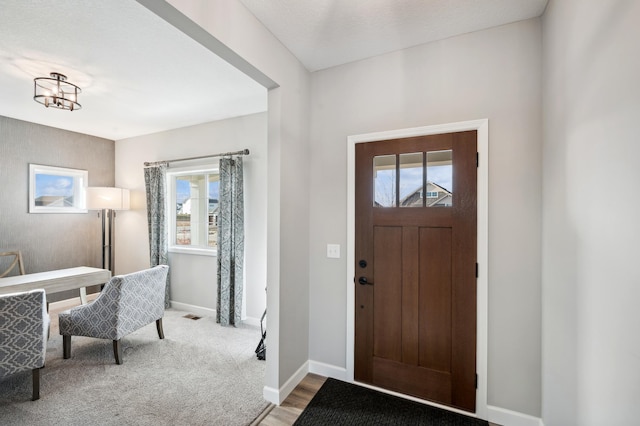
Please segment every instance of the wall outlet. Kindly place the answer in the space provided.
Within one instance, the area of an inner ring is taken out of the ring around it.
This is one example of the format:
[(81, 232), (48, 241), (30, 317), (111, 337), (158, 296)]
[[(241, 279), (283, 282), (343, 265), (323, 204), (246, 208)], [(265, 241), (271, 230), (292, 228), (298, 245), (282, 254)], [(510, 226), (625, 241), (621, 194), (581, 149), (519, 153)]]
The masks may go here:
[(340, 258), (340, 245), (338, 244), (327, 244), (327, 258)]

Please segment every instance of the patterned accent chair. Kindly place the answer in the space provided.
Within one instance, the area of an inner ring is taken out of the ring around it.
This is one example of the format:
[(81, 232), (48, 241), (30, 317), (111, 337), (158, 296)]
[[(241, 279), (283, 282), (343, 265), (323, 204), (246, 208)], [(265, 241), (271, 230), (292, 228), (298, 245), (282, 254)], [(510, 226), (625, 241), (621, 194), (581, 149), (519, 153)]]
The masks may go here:
[(59, 314), (59, 330), (63, 338), (63, 354), (64, 360), (70, 358), (71, 350), (71, 335), (82, 336), (113, 340), (113, 348), (116, 364), (122, 364), (122, 351), (120, 342), (121, 338), (146, 325), (155, 321), (158, 333), (160, 339), (164, 339), (162, 324), (165, 304), (165, 292), (168, 270), (168, 265), (160, 265), (153, 268), (125, 275), (114, 276), (105, 286), (95, 301), (89, 304), (75, 307)]
[(40, 369), (44, 367), (46, 349), (49, 327), (49, 318), (46, 307), (46, 296), (44, 290), (40, 289), (26, 292), (8, 294), (0, 296), (0, 378), (31, 369), (32, 373), (32, 400), (39, 400)]

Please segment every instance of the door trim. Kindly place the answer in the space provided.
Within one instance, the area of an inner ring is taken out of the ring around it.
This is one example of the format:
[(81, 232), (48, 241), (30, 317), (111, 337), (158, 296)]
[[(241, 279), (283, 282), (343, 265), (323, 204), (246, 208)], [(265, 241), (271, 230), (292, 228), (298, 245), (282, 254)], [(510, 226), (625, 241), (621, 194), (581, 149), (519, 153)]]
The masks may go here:
[[(476, 120), (363, 134), (347, 136), (347, 246), (346, 259), (347, 263), (346, 286), (347, 290), (346, 323), (346, 381), (354, 382), (355, 316), (354, 256), (355, 244), (355, 144), (361, 143), (418, 136), (477, 130), (477, 148), (479, 155), (479, 164), (477, 178), (477, 254), (479, 269), (477, 284), (477, 329), (476, 356), (478, 380), (478, 387), (476, 397), (476, 417), (487, 420), (488, 324), (488, 154), (489, 150), (488, 129), (488, 119)], [(451, 411), (459, 412), (466, 415), (471, 413), (427, 401), (426, 403)]]

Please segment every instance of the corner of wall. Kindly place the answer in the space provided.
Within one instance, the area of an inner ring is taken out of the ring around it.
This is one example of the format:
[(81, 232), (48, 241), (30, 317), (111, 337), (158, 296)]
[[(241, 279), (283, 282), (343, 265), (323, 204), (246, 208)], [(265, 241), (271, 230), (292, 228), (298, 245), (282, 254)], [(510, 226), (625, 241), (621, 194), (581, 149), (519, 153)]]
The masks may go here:
[(264, 385), (263, 391), (263, 395), (266, 400), (274, 404), (280, 405), (286, 398), (304, 378), (309, 371), (309, 361), (307, 361), (278, 389)]

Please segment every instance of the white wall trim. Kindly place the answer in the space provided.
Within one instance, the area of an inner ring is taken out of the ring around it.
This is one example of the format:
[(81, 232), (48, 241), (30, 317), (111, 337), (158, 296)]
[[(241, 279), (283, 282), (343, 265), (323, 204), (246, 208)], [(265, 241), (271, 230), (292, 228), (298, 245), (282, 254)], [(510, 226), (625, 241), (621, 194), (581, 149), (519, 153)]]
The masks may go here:
[(255, 326), (256, 327), (260, 327), (260, 319), (258, 318), (250, 317), (246, 317), (242, 319), (242, 320), (245, 325)]
[(508, 426), (544, 426), (543, 419), (521, 413), (497, 407), (493, 406), (488, 406), (488, 421), (498, 424)]
[(347, 158), (348, 164), (347, 187), (347, 248), (346, 257), (347, 263), (346, 286), (347, 290), (346, 343), (346, 380), (354, 382), (354, 352), (355, 290), (353, 280), (355, 273), (354, 267), (355, 231), (355, 144), (381, 140), (473, 130), (477, 130), (477, 147), (480, 159), (477, 178), (477, 252), (479, 267), (479, 276), (477, 282), (477, 352), (476, 356), (478, 380), (478, 387), (476, 397), (476, 416), (482, 419), (487, 419), (488, 326), (488, 160), (489, 156), (488, 119), (476, 120), (429, 126), (395, 130), (348, 136), (347, 141)]
[[(176, 310), (189, 312), (201, 316), (216, 317), (216, 310), (214, 309), (203, 307), (175, 301), (171, 301), (171, 307)], [(246, 317), (242, 319), (244, 324), (253, 326), (260, 327), (260, 319), (252, 317)]]
[(263, 396), (267, 401), (277, 405), (280, 405), (284, 400), (304, 378), (309, 371), (309, 361), (307, 361), (278, 389), (266, 386), (263, 389)]
[(280, 392), (276, 389), (272, 387), (266, 386), (264, 386), (263, 391), (263, 396), (265, 400), (273, 404), (279, 405), (279, 398)]
[(169, 302), (171, 303), (171, 308), (176, 310), (183, 311), (195, 314), (195, 315), (204, 316), (214, 317), (215, 319), (216, 314), (216, 310), (214, 309), (193, 305), (187, 304), (188, 303), (177, 302), (173, 300)]
[(346, 368), (336, 366), (316, 361), (309, 360), (309, 372), (320, 375), (325, 377), (329, 377), (343, 381), (347, 381), (347, 373)]

